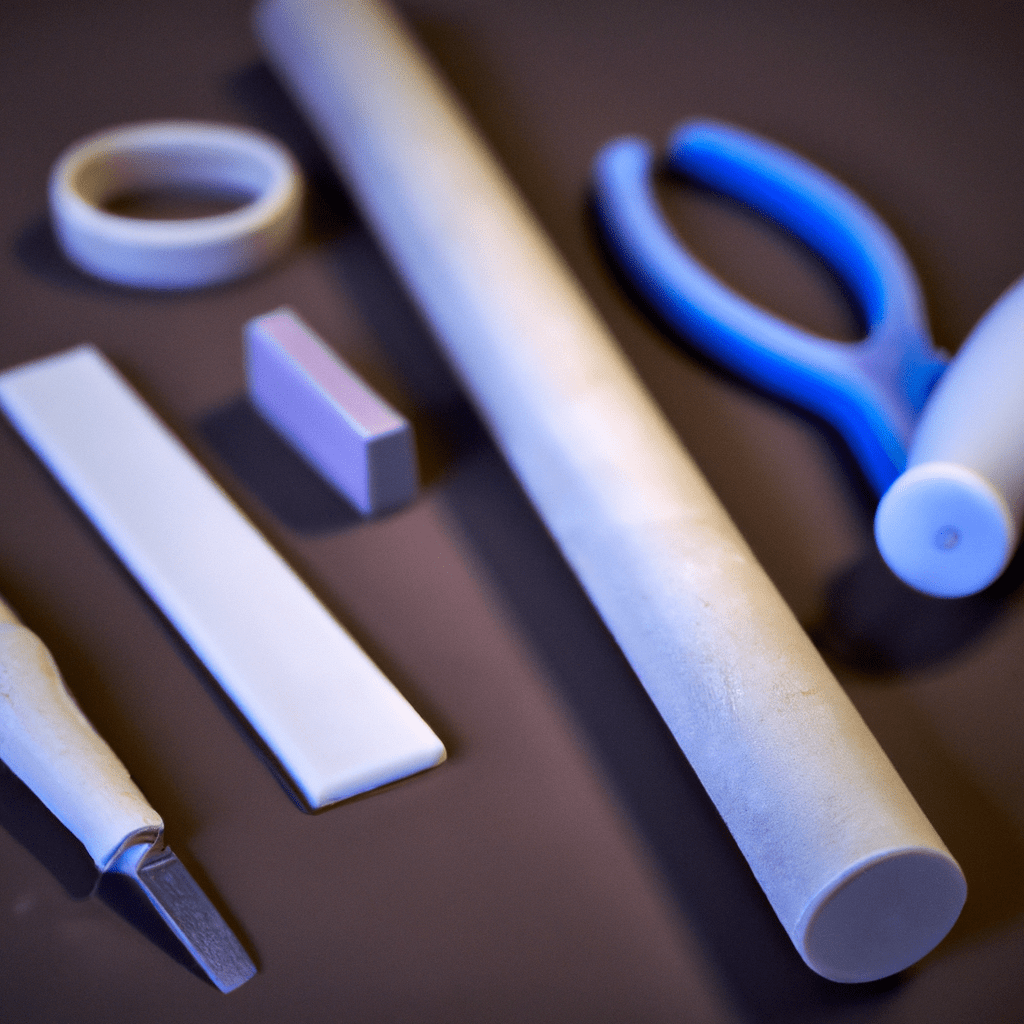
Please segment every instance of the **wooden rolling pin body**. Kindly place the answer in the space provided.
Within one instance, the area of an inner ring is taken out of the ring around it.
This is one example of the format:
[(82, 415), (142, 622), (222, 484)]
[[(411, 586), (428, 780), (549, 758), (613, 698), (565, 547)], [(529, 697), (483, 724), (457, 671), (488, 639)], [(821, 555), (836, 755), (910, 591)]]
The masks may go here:
[(888, 975), (915, 961), (942, 939), (957, 917), (967, 890), (959, 868), (757, 561), (518, 194), (395, 15), (371, 0), (266, 0), (256, 11), (256, 30), (273, 65), (313, 125), (531, 500), (698, 774), (803, 958), (814, 970), (837, 981), (864, 981)]

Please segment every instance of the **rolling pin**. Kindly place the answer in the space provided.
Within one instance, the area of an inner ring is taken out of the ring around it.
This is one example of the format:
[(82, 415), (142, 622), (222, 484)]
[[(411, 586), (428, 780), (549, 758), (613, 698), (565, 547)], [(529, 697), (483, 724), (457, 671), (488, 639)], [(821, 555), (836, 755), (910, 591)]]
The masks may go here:
[(274, 69), (318, 133), (363, 215), (396, 268), (510, 466), (704, 785), (801, 956), (814, 971), (838, 982), (863, 982), (896, 973), (929, 952), (953, 926), (967, 894), (963, 874), (854, 707), (770, 581), (549, 240), (402, 22), (375, 0), (265, 0), (255, 11), (255, 30)]

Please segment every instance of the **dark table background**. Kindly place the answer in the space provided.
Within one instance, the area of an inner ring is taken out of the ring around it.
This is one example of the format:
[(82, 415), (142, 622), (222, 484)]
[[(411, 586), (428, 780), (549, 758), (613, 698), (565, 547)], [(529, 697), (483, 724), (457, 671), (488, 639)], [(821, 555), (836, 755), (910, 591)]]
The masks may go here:
[[(265, 531), (440, 734), (451, 756), (439, 769), (314, 815), (301, 812), (280, 785), (210, 678), (11, 429), (0, 423), (0, 591), (53, 651), (74, 694), (165, 819), (171, 844), (237, 929), (261, 967), (254, 981), (225, 997), (176, 960), (164, 936), (109, 896), (89, 897), (94, 875), (84, 852), (0, 765), (0, 1017), (3, 1021), (502, 1022), (1018, 1021), (1024, 1018), (1024, 790), (1021, 765), (1024, 641), (1021, 559), (987, 594), (953, 603), (922, 599), (893, 582), (872, 552), (870, 499), (831, 434), (724, 377), (667, 339), (629, 304), (603, 265), (586, 213), (587, 168), (599, 145), (624, 131), (661, 139), (682, 117), (711, 114), (769, 135), (831, 169), (876, 207), (906, 244), (922, 276), (937, 340), (951, 350), (1024, 266), (1024, 36), (1018, 4), (732, 0), (411, 0), (400, 5), (571, 263), (791, 606), (811, 633), (968, 875), (969, 904), (946, 942), (904, 975), (866, 986), (831, 985), (804, 968), (683, 758), (465, 402), (410, 306), (263, 63), (250, 31), (248, 0), (13, 0), (0, 10), (0, 367), (91, 340), (117, 364)], [(232, 286), (174, 296), (130, 291), (88, 280), (61, 260), (47, 226), (44, 181), (60, 150), (86, 133), (112, 124), (169, 116), (259, 125), (294, 147), (312, 182), (304, 242), (274, 269)], [(401, 512), (365, 523), (328, 492), (261, 425), (242, 398), (241, 324), (281, 304), (290, 304), (416, 424), (424, 480), (420, 499)], [(781, 312), (828, 333), (854, 338), (858, 326), (834, 281), (806, 254), (744, 214), (697, 193), (667, 198), (681, 231), (722, 275)]]

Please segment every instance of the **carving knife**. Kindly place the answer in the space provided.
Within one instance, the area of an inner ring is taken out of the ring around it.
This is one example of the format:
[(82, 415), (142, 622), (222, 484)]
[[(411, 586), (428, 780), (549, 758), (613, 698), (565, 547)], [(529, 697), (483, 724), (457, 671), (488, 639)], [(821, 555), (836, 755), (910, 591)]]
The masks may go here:
[(146, 800), (118, 758), (83, 715), (64, 684), (54, 660), (41, 641), (18, 621), (11, 609), (0, 598), (0, 758), (84, 845), (100, 872), (117, 872), (136, 881), (158, 913), (214, 984), (224, 993), (234, 989), (256, 974), (256, 966), (203, 891), (163, 840), (163, 820)]

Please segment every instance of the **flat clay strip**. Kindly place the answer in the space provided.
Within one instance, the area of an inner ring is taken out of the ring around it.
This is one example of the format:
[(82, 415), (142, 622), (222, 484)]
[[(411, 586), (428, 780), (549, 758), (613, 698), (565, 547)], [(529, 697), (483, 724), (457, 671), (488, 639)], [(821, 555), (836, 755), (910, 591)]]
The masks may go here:
[(138, 581), (198, 655), (314, 808), (361, 793), (438, 764), (445, 756), (444, 746), (409, 704), (230, 499), (96, 348), (86, 345), (0, 374), (0, 404), (19, 432), (74, 499)]

